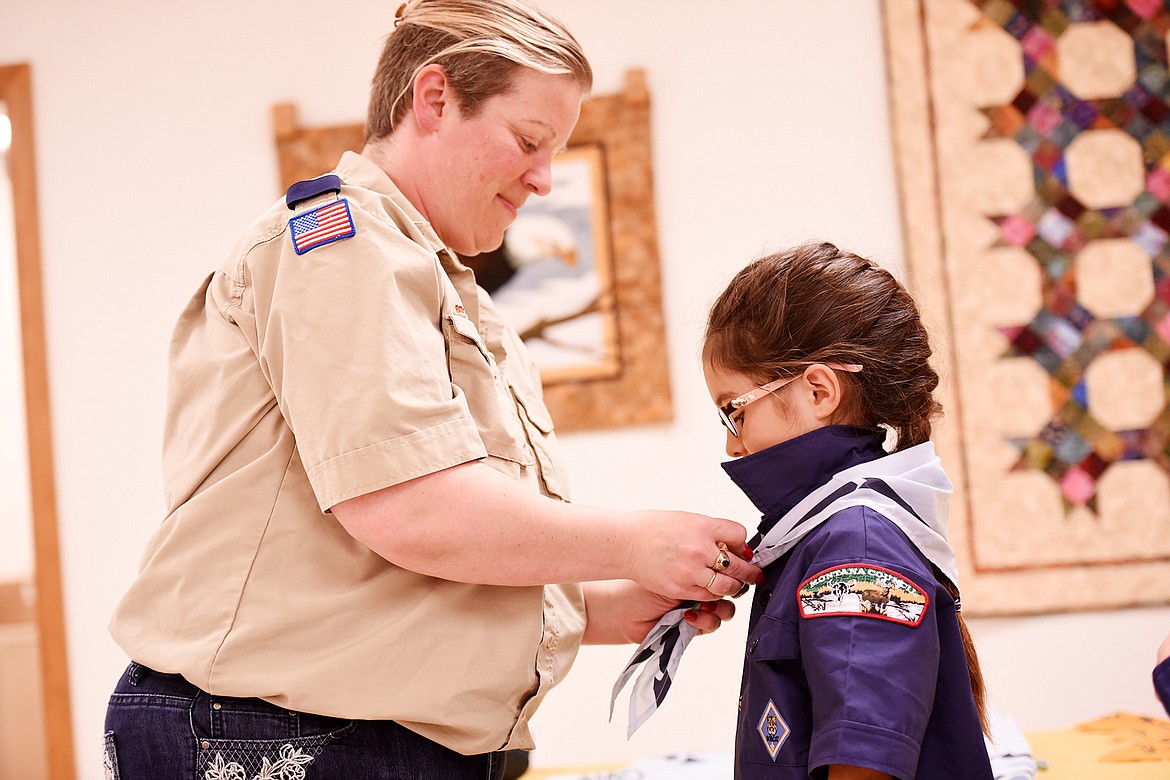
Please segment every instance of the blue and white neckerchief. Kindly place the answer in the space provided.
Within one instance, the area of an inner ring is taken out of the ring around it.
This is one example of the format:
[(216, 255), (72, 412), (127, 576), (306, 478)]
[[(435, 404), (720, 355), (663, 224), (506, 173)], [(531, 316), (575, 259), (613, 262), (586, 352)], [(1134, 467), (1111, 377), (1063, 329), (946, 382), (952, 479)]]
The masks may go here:
[[(873, 508), (900, 528), (924, 556), (954, 585), (958, 580), (954, 551), (947, 541), (947, 516), (953, 487), (942, 468), (931, 441), (840, 471), (790, 509), (760, 540), (751, 563), (763, 569), (793, 548), (801, 539), (834, 514), (849, 507), (862, 506)], [(628, 738), (659, 708), (676, 676), (683, 651), (698, 631), (682, 617), (699, 602), (689, 602), (665, 614), (643, 640), (614, 685), (611, 698), (610, 718), (618, 695), (643, 664), (630, 696)]]

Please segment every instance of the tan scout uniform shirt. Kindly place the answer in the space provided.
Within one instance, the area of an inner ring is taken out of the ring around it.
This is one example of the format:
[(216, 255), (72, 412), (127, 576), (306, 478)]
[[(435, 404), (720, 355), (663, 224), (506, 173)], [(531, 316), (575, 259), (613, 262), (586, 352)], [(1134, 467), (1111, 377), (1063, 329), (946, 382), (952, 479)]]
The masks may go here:
[[(539, 382), (519, 340), (475, 285), (472, 272), (449, 255), (434, 232), (377, 165), (349, 152), (338, 165), (357, 235), (296, 255), (283, 200), (254, 223), (226, 266), (210, 276), (179, 318), (172, 342), (164, 453), (167, 517), (148, 545), (138, 576), (114, 614), (110, 631), (130, 658), (162, 672), (178, 673), (211, 694), (259, 698), (296, 710), (355, 719), (390, 719), (464, 754), (533, 746), (527, 722), (548, 690), (566, 674), (579, 647), (586, 615), (580, 586), (495, 587), (450, 582), (397, 568), (349, 536), (326, 510), (338, 502), (477, 458), (548, 496), (568, 499)], [(298, 214), (336, 199), (331, 192), (297, 206)]]

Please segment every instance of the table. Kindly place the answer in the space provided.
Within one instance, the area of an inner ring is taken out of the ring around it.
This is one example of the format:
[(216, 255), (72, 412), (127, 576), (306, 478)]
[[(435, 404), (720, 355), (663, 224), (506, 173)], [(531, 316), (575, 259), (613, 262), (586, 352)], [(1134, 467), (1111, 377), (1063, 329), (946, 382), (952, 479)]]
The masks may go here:
[[(1116, 713), (1069, 729), (1026, 733), (1034, 756), (1042, 767), (1036, 780), (1170, 780), (1170, 720), (1148, 717), (1125, 713)], [(626, 764), (612, 763), (585, 766), (536, 768), (529, 769), (520, 780), (545, 780), (562, 775), (602, 775), (622, 769)]]
[[(1040, 772), (1038, 780), (1170, 780), (1170, 721), (1123, 713), (1117, 713), (1070, 729), (1026, 734), (1035, 758), (1048, 766)], [(1118, 760), (1127, 758), (1147, 760)]]

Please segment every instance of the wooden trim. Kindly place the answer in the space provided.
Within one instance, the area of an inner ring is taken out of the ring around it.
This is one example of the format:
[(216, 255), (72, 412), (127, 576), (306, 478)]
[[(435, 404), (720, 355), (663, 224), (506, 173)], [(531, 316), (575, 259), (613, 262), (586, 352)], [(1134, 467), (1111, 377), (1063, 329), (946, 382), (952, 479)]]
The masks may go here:
[(75, 776), (73, 734), (59, 552), (56, 497), (44, 321), (30, 67), (26, 64), (0, 66), (0, 99), (5, 101), (14, 132), (8, 159), (13, 191), (16, 252), (23, 358), (35, 568), (34, 578), (37, 594), (36, 613), (38, 628), (49, 774), (50, 780), (72, 780)]
[(964, 417), (958, 385), (960, 367), (954, 344), (953, 300), (947, 275), (948, 248), (943, 224), (929, 49), (923, 0), (887, 0), (883, 4), (883, 38), (889, 96), (889, 106), (907, 278), (930, 334), (934, 357), (932, 361), (941, 378), (936, 395), (944, 408), (944, 416), (936, 425), (934, 439), (957, 487), (952, 505), (948, 539), (959, 554), (960, 576), (965, 579), (976, 560), (970, 525), (972, 514), (968, 482), (968, 446), (963, 437)]

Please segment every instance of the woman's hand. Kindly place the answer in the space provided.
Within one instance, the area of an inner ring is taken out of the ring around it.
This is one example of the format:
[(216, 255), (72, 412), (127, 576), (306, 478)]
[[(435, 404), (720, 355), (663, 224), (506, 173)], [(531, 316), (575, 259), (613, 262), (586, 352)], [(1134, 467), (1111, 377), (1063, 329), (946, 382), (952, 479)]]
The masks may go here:
[[(631, 532), (630, 570), (627, 576), (652, 592), (683, 600), (710, 601), (739, 594), (744, 583), (757, 584), (764, 581), (763, 571), (745, 561), (752, 554), (746, 547), (746, 529), (736, 522), (688, 512), (647, 510), (630, 513)], [(725, 548), (727, 563), (718, 572), (715, 568), (717, 559)]]
[[(584, 584), (587, 621), (584, 642), (591, 644), (640, 643), (664, 614), (681, 606), (682, 602), (649, 591), (634, 582), (624, 581), (609, 581)], [(704, 602), (684, 615), (685, 619), (702, 634), (714, 632), (725, 621), (731, 619), (735, 613), (735, 604), (726, 600)]]

